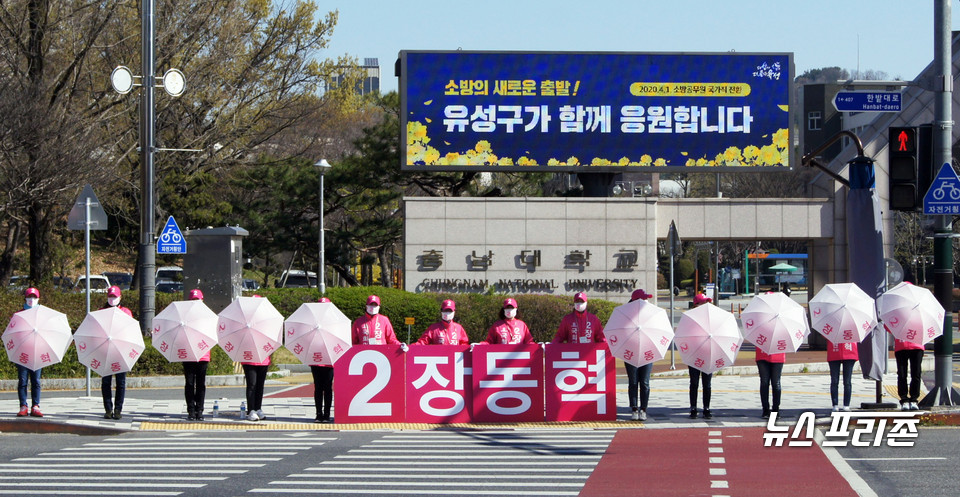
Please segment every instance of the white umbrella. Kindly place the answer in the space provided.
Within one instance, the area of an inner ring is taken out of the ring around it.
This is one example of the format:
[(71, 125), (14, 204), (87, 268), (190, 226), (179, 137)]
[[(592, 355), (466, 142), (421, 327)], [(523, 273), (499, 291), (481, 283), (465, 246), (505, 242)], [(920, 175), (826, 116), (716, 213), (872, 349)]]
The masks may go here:
[(231, 359), (237, 362), (248, 362), (257, 363), (265, 361), (281, 344), (283, 328), (283, 317), (273, 306), (268, 299), (259, 297), (239, 297), (220, 312), (217, 329), (219, 343)]
[(77, 348), (79, 362), (87, 366), (102, 376), (106, 376), (130, 371), (144, 350), (145, 346), (138, 321), (134, 319), (116, 307), (110, 307), (88, 313), (77, 329), (73, 338)]
[(285, 347), (295, 354), (303, 364), (332, 366), (352, 345), (351, 322), (331, 301), (323, 303), (304, 303), (284, 322), (285, 336)]
[(836, 344), (847, 343), (859, 343), (877, 324), (875, 300), (853, 283), (826, 284), (808, 304), (812, 327), (829, 341)]
[(747, 307), (741, 314), (741, 321), (744, 327), (744, 338), (755, 344), (757, 348), (768, 354), (788, 353), (796, 352), (810, 331), (805, 308), (781, 292), (756, 295), (751, 301)]
[(218, 343), (217, 332), (218, 316), (200, 300), (174, 301), (154, 317), (153, 321), (152, 340), (153, 345), (169, 362), (195, 362), (207, 354)]
[(37, 305), (31, 308), (14, 313), (9, 324), (0, 338), (7, 352), (8, 358), (13, 362), (31, 370), (35, 370), (60, 362), (72, 339), (71, 330), (66, 315), (43, 305)]
[(919, 345), (923, 345), (942, 335), (944, 323), (945, 310), (933, 294), (928, 289), (911, 284), (907, 282), (902, 282), (880, 296), (877, 300), (879, 315), (885, 326), (897, 339)]
[(733, 314), (710, 303), (705, 303), (683, 314), (677, 327), (675, 340), (683, 362), (705, 373), (711, 374), (724, 367), (733, 365), (743, 340), (736, 319)]
[(607, 324), (604, 328), (604, 334), (612, 355), (638, 367), (654, 362), (663, 358), (675, 334), (664, 309), (643, 300), (636, 300), (617, 307), (612, 312)]

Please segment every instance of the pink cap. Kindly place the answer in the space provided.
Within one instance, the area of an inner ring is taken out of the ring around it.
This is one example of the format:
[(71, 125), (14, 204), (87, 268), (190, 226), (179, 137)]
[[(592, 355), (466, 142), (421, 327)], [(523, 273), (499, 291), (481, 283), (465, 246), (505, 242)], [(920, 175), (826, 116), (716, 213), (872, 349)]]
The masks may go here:
[(121, 289), (117, 286), (112, 286), (108, 288), (107, 292), (107, 296), (110, 297), (120, 297), (121, 295)]
[(203, 294), (201, 290), (199, 289), (192, 289), (189, 293), (189, 297), (188, 295), (189, 300), (202, 300), (203, 298)]
[(579, 292), (574, 295), (574, 301), (587, 302), (587, 295), (583, 292)]
[(319, 303), (330, 303), (331, 301), (329, 298), (325, 297), (320, 297), (318, 300)]
[(506, 298), (508, 299), (505, 299), (503, 304), (503, 308), (511, 307), (514, 308), (518, 308), (517, 302), (515, 299), (511, 298)]
[(693, 304), (695, 305), (699, 305), (712, 302), (712, 299), (703, 294), (698, 293), (694, 296), (693, 300)]
[(637, 289), (633, 291), (631, 297), (631, 301), (640, 300), (646, 300), (654, 296), (646, 293), (643, 289)]
[(447, 299), (449, 300), (444, 300), (441, 305), (441, 310), (444, 311), (448, 310), (450, 311), (454, 311), (456, 310), (454, 301)]
[(33, 287), (30, 287), (25, 290), (24, 294), (25, 298), (30, 297), (39, 298), (40, 294), (38, 289)]
[(367, 305), (373, 305), (371, 304), (380, 305), (381, 303), (379, 297), (375, 295), (372, 295), (368, 297), (367, 302), (366, 300)]

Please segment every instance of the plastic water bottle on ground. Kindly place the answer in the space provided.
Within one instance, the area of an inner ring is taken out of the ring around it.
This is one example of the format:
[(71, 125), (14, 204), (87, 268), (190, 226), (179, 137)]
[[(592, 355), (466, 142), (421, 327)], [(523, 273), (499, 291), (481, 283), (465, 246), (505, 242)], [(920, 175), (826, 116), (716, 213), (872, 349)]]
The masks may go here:
[(242, 401), (240, 407), (240, 419), (244, 419), (246, 415), (246, 405), (245, 401)]
[(213, 412), (212, 416), (215, 418), (218, 416), (219, 412), (219, 408), (218, 401), (215, 400), (213, 408)]

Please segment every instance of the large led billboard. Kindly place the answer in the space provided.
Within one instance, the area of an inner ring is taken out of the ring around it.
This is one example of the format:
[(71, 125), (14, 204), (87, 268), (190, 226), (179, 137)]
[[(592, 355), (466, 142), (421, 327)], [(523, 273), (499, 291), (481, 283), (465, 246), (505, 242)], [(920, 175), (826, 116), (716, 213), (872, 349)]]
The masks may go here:
[(401, 51), (399, 62), (401, 106), (401, 167), (406, 170), (473, 171), (514, 170), (549, 172), (615, 172), (630, 169), (648, 171), (781, 170), (790, 166), (790, 109), (794, 59), (790, 53), (585, 53), (522, 52)]

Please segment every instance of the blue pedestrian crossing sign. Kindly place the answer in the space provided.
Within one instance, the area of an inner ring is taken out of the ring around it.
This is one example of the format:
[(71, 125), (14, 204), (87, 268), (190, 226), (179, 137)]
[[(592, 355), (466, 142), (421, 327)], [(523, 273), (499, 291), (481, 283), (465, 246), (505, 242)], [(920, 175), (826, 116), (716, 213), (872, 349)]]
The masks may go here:
[(157, 254), (184, 254), (188, 251), (185, 239), (173, 216), (170, 216), (163, 228), (157, 242)]
[(960, 214), (960, 179), (949, 163), (944, 163), (930, 185), (930, 186), (923, 199), (923, 213), (934, 215), (953, 215)]

